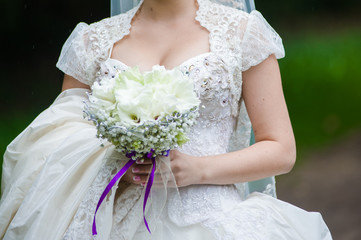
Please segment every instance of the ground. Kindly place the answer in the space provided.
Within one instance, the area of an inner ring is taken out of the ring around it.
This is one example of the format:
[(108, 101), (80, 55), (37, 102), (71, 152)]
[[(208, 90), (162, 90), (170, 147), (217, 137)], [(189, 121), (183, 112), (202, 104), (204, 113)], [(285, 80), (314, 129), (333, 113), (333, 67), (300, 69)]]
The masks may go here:
[(321, 150), (315, 151), (307, 154), (305, 163), (297, 167), (288, 174), (277, 177), (277, 191), (279, 199), (289, 202), (306, 210), (320, 212), (328, 226), (335, 240), (357, 240), (361, 239), (361, 132), (357, 132)]

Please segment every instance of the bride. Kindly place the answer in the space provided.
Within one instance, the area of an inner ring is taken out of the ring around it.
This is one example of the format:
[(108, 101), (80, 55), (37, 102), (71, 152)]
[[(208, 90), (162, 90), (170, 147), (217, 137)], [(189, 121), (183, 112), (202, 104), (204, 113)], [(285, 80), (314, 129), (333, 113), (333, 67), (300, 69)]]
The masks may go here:
[[(251, 181), (286, 173), (292, 169), (296, 154), (294, 137), (283, 95), (277, 58), (284, 57), (284, 51), (280, 37), (257, 11), (249, 13), (208, 0), (144, 0), (128, 12), (91, 24), (79, 23), (64, 45), (57, 66), (65, 73), (62, 92), (51, 106), (42, 113), (9, 145), (4, 156), (1, 203), (0, 208), (0, 238), (8, 239), (92, 239), (92, 223), (96, 206), (100, 196), (111, 179), (128, 159), (115, 151), (110, 143), (101, 148), (94, 125), (82, 117), (83, 104), (91, 85), (103, 76), (111, 76), (116, 73), (137, 65), (142, 72), (150, 71), (154, 65), (161, 65), (168, 69), (178, 68), (193, 80), (195, 89), (201, 100), (200, 116), (189, 134), (190, 141), (180, 148), (172, 150), (168, 160), (172, 182), (178, 186), (166, 185), (160, 188), (153, 188), (146, 215), (151, 231), (147, 231), (143, 219), (142, 210), (144, 187), (151, 165), (150, 159), (138, 159), (136, 163), (117, 184), (100, 207), (96, 217), (97, 239), (183, 239), (253, 239), (333, 239), (320, 214), (308, 212), (263, 193), (246, 194), (245, 183)], [(249, 118), (254, 129), (256, 143), (248, 148), (250, 129)], [(239, 150), (230, 152), (231, 146), (236, 146)]]

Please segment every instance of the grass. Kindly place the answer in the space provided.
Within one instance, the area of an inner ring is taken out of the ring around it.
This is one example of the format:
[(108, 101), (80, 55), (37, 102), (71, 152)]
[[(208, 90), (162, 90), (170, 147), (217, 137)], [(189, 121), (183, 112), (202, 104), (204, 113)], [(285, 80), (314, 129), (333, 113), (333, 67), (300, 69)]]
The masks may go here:
[[(282, 74), (285, 95), (297, 142), (299, 156), (309, 149), (322, 146), (354, 129), (359, 129), (361, 125), (361, 59), (359, 55), (361, 51), (361, 30), (355, 30), (331, 34), (309, 33), (299, 36), (285, 38), (286, 58), (280, 61), (280, 66)], [(8, 113), (0, 119), (0, 152), (1, 156), (12, 139), (16, 137), (35, 117), (40, 111), (36, 109), (19, 112)]]

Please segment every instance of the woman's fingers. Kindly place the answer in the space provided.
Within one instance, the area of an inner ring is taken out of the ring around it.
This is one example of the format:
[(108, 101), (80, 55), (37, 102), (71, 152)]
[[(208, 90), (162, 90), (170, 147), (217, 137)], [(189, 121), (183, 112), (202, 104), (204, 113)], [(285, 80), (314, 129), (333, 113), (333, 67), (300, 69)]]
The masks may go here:
[(142, 175), (146, 174), (146, 175), (151, 171), (152, 165), (145, 165), (135, 164), (131, 169), (132, 173), (135, 175)]
[(134, 175), (132, 179), (134, 184), (141, 184), (146, 182), (148, 177), (147, 175)]
[(124, 175), (121, 179), (121, 181), (126, 182), (132, 184), (141, 184), (146, 182), (150, 171), (151, 171), (152, 165), (152, 160), (150, 159), (145, 158), (143, 159), (138, 159), (132, 166)]
[(150, 164), (151, 165), (152, 164), (152, 160), (148, 158), (140, 158), (142, 159), (137, 159), (136, 162), (136, 164), (145, 165), (149, 165)]
[(152, 168), (152, 161), (149, 159), (145, 158), (143, 159), (138, 159), (134, 165), (130, 169), (132, 177), (132, 183), (137, 184), (141, 184), (146, 182), (149, 174)]
[[(140, 184), (144, 186), (146, 185), (148, 178), (153, 166), (152, 163), (152, 159), (146, 158), (142, 158), (137, 160), (136, 161), (133, 165), (125, 174), (122, 179), (122, 181), (123, 181), (134, 184)], [(167, 183), (170, 178), (171, 170), (169, 165), (160, 161), (158, 162), (157, 163), (157, 169), (154, 178), (154, 184), (159, 184), (163, 186), (165, 181), (167, 185), (173, 185), (168, 183)]]

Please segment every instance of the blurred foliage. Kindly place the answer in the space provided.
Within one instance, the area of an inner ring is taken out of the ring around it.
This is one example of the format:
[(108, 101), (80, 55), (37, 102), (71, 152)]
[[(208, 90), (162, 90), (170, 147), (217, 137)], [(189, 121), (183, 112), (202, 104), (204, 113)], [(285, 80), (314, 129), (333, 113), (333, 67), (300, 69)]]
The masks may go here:
[(357, 53), (361, 53), (361, 29), (350, 29), (326, 34), (322, 34), (313, 32), (292, 38), (289, 38), (284, 42), (286, 50), (286, 58), (280, 61), (280, 66), (282, 74), (285, 95), (294, 129), (299, 150), (314, 148), (329, 142), (338, 137), (351, 131), (361, 127), (361, 96), (360, 92), (361, 88), (361, 59)]
[(261, 0), (255, 0), (256, 8), (261, 10), (263, 14), (267, 15), (268, 19), (274, 22), (278, 20), (277, 24), (291, 24), (296, 21), (304, 22), (304, 19), (313, 16), (330, 18), (341, 17), (341, 18), (352, 15), (356, 16), (359, 15), (359, 11), (361, 6), (361, 2), (358, 0), (350, 0), (346, 1), (334, 0), (281, 0), (277, 1)]

